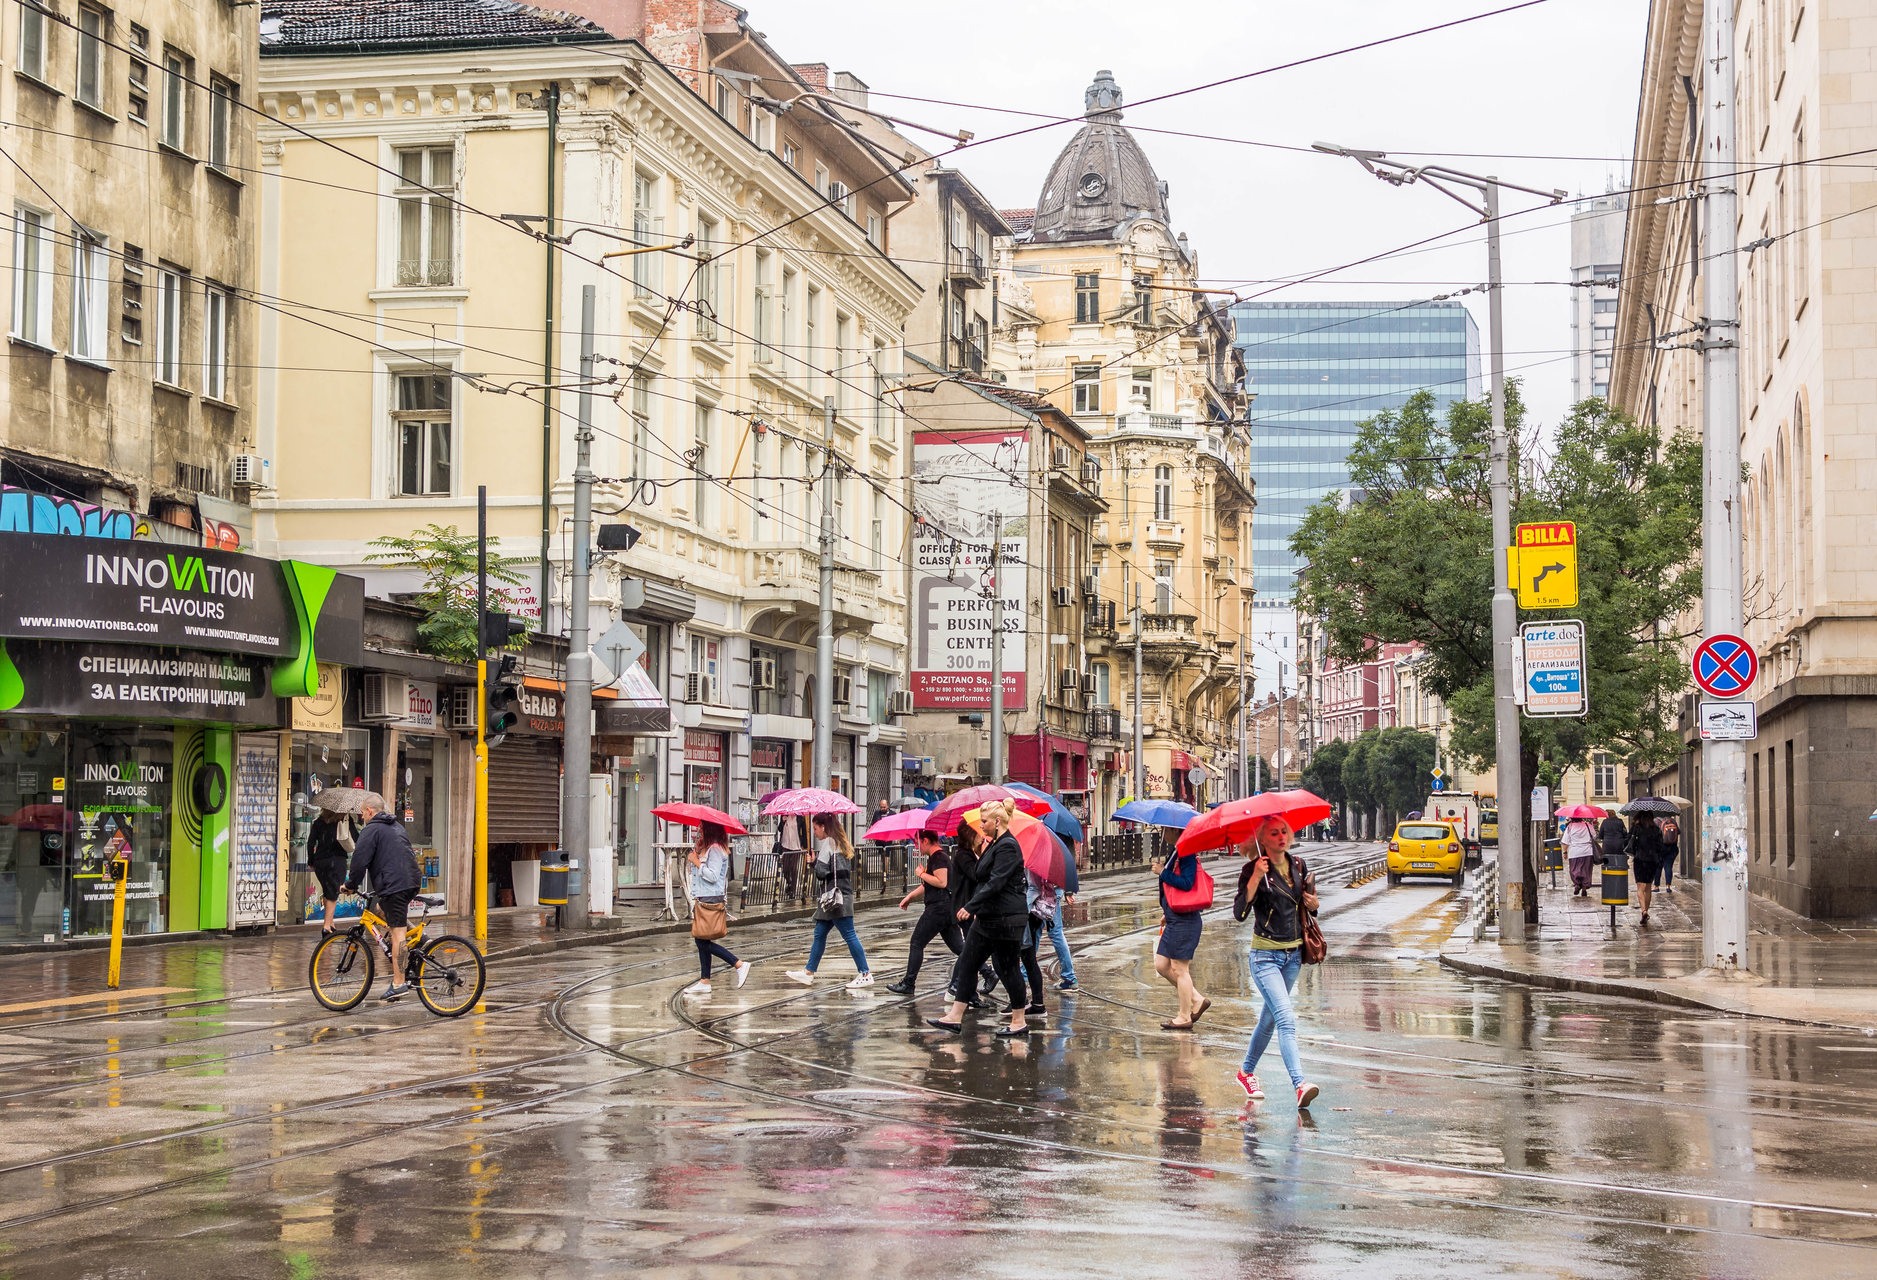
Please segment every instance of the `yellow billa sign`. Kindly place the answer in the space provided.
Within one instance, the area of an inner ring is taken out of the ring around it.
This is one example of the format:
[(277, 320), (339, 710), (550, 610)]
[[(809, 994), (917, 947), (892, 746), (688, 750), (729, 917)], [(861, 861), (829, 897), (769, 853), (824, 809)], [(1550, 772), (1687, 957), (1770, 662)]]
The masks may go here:
[(1514, 546), (1508, 549), (1509, 575), (1520, 607), (1530, 609), (1555, 609), (1576, 607), (1579, 601), (1577, 542), (1574, 522), (1523, 523), (1515, 527)]

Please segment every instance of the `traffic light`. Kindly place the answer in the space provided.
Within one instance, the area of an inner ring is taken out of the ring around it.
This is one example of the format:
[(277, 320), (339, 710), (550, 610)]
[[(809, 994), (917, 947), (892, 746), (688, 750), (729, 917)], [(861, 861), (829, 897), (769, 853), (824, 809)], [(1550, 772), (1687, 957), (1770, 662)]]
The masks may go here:
[(490, 650), (507, 650), (513, 641), (527, 632), (528, 624), (524, 619), (513, 618), (504, 611), (484, 610), (482, 614), (480, 638), (481, 642), (480, 648), (485, 653)]
[(491, 747), (500, 743), (518, 722), (521, 678), (518, 670), (519, 660), (515, 655), (504, 654), (490, 667), (486, 695), (485, 741)]

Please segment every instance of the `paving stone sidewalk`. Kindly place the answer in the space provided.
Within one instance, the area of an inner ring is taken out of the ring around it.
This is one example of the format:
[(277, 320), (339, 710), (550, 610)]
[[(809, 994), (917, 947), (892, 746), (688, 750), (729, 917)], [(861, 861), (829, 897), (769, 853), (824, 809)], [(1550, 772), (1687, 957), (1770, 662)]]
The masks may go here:
[(1617, 929), (1611, 934), (1610, 908), (1601, 904), (1594, 886), (1588, 899), (1571, 896), (1568, 879), (1560, 872), (1555, 890), (1549, 873), (1540, 878), (1540, 925), (1536, 939), (1521, 945), (1501, 945), (1493, 928), (1479, 942), (1460, 931), (1442, 948), (1441, 963), (1459, 971), (1538, 985), (1808, 1024), (1847, 1028), (1877, 1036), (1877, 922), (1841, 924), (1811, 920), (1755, 897), (1750, 902), (1746, 977), (1724, 978), (1702, 971), (1701, 919), (1702, 897), (1699, 881), (1676, 880), (1671, 894), (1656, 893), (1646, 929), (1634, 904), (1616, 909)]

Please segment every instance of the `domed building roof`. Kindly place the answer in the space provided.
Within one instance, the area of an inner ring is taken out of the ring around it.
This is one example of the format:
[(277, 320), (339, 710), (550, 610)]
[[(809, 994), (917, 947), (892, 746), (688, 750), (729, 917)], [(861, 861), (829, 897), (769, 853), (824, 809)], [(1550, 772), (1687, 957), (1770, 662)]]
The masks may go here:
[(1122, 93), (1109, 71), (1101, 70), (1085, 94), (1085, 123), (1058, 156), (1040, 193), (1029, 238), (1029, 243), (1058, 243), (1111, 238), (1117, 228), (1142, 215), (1168, 224), (1167, 188), (1130, 132), (1122, 124)]

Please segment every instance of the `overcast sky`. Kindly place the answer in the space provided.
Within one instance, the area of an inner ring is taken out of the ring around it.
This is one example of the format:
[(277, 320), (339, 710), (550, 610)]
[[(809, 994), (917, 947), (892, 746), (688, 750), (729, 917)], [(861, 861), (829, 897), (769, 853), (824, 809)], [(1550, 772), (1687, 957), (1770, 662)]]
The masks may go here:
[[(1397, 189), (1368, 176), (1349, 160), (1246, 143), (1301, 147), (1325, 140), (1426, 159), (1415, 151), (1461, 153), (1442, 162), (1538, 188), (1595, 194), (1627, 178), (1648, 5), (1642, 0), (1549, 0), (1532, 8), (1127, 110), (1126, 121), (1169, 186), (1175, 230), (1186, 232), (1213, 282), (1280, 299), (1414, 299), (1481, 281), (1485, 274), (1483, 239), (1475, 228), (1441, 243), (1450, 247), (1384, 259), (1310, 283), (1277, 289), (1272, 282), (1343, 264), (1470, 223), (1468, 211), (1425, 186)], [(752, 23), (791, 62), (825, 62), (869, 82), (875, 108), (985, 140), (1038, 122), (991, 108), (1080, 116), (1085, 89), (1098, 69), (1111, 69), (1129, 103), (1500, 7), (1506, 0), (1242, 0), (1238, 3), (967, 0), (747, 0)], [(1520, 283), (1568, 279), (1567, 206), (1507, 219), (1505, 246), (1507, 372), (1525, 379), (1528, 401), (1541, 419), (1553, 423), (1569, 405), (1567, 288)], [(1060, 124), (1020, 137), (974, 145), (952, 160), (1002, 207), (1034, 206), (1047, 168), (1076, 126)], [(1223, 142), (1155, 134), (1154, 128), (1217, 135)], [(960, 107), (887, 98), (885, 93), (942, 99)], [(1468, 297), (1485, 339), (1485, 303)], [(1544, 203), (1511, 194), (1507, 211)], [(943, 148), (941, 140), (913, 133), (923, 145)]]

